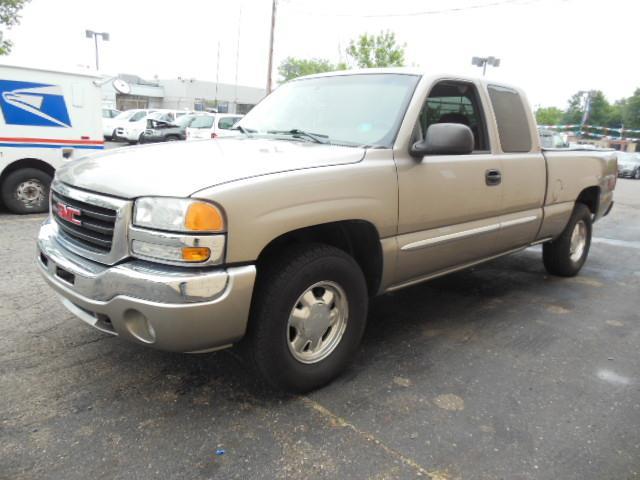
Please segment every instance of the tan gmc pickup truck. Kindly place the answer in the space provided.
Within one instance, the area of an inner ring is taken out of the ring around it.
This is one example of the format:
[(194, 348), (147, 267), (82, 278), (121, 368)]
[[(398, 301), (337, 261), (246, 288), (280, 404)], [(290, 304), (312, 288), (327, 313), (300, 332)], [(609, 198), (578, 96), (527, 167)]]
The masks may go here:
[(143, 345), (173, 351), (200, 353), (237, 345), (268, 382), (287, 391), (304, 391), (323, 385), (338, 375), (356, 352), (366, 324), (368, 298), (408, 286), (538, 244), (543, 244), (543, 262), (550, 274), (576, 276), (588, 256), (593, 222), (609, 212), (618, 171), (614, 154), (585, 151), (541, 151), (532, 112), (521, 90), (489, 81), (443, 75), (434, 76), (400, 68), (321, 74), (287, 82), (267, 97), (237, 124), (237, 137), (119, 149), (72, 162), (57, 172), (51, 188), (51, 215), (39, 231), (37, 263), (42, 274), (70, 311), (97, 329)]

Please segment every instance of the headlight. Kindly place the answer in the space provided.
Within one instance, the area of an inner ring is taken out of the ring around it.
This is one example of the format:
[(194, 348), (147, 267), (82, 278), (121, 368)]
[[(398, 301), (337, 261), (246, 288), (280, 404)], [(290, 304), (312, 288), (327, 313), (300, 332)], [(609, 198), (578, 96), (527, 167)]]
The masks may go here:
[(225, 226), (222, 214), (218, 208), (210, 203), (197, 200), (160, 197), (144, 197), (135, 201), (133, 221), (134, 225), (146, 228), (178, 232), (223, 232)]
[(224, 234), (225, 224), (221, 211), (213, 204), (199, 200), (159, 197), (144, 197), (137, 200), (134, 206), (133, 225), (130, 229), (131, 249), (134, 256), (143, 259), (176, 265), (192, 264), (196, 266), (219, 265), (223, 260), (226, 239)]

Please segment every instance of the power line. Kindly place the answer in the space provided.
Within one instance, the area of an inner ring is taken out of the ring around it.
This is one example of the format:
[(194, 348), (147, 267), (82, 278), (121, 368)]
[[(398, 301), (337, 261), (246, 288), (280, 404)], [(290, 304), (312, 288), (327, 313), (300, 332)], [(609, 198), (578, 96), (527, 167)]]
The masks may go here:
[(487, 3), (441, 9), (437, 9), (417, 12), (402, 13), (369, 14), (347, 13), (328, 13), (315, 11), (311, 12), (293, 9), (287, 9), (291, 12), (305, 15), (339, 17), (377, 18), (400, 17), (418, 16), (435, 15), (467, 11), (477, 9), (481, 9), (517, 3), (532, 3), (539, 0), (498, 0)]

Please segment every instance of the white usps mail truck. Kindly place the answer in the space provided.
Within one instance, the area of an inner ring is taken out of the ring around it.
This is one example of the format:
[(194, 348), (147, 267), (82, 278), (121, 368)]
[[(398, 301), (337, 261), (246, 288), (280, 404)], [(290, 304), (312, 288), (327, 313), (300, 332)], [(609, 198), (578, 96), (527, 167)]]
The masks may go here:
[(46, 212), (48, 208), (49, 187), (56, 169), (65, 163), (103, 149), (104, 143), (102, 132), (100, 77), (89, 73), (66, 72), (4, 64), (0, 64), (0, 197), (7, 210), (16, 213)]

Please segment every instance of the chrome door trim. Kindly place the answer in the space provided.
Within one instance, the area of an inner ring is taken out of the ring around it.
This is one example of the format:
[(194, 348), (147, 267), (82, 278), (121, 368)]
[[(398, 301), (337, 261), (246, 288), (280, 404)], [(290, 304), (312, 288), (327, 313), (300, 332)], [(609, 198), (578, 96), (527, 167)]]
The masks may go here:
[(537, 220), (541, 217), (533, 215), (535, 216), (529, 216), (516, 219), (507, 221), (501, 222), (501, 227), (509, 227), (523, 224), (532, 222)]
[(430, 280), (477, 265), (504, 256), (524, 250), (531, 245), (526, 245), (511, 250), (477, 260), (469, 262), (449, 268), (412, 279), (396, 284), (389, 286), (385, 291), (385, 293), (394, 291)]
[(401, 251), (409, 251), (427, 247), (455, 240), (457, 240), (484, 233), (494, 232), (500, 229), (500, 223), (466, 230), (458, 232), (439, 236), (410, 243), (401, 247)]
[(540, 218), (537, 216), (528, 216), (520, 218), (489, 225), (461, 231), (459, 232), (443, 235), (410, 243), (401, 247), (401, 251), (410, 251), (435, 245), (465, 238), (476, 235), (497, 231), (502, 228), (515, 226), (536, 221)]

